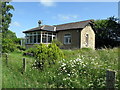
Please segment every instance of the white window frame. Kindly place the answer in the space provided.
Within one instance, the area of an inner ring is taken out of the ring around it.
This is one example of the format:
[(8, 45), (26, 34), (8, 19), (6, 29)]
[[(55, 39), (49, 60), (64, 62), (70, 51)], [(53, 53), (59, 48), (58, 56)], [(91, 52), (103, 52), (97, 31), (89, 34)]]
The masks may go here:
[[(71, 42), (71, 34), (65, 34), (64, 37), (64, 44), (71, 44), (72, 40)], [(68, 42), (66, 42), (66, 39), (68, 39)]]
[[(36, 36), (35, 40), (36, 38), (36, 43), (38, 43), (38, 32), (29, 32), (31, 33), (26, 33), (26, 37), (25, 35), (26, 39), (26, 44), (35, 44), (34, 41), (34, 36)], [(46, 35), (46, 42), (44, 42), (46, 45), (48, 42), (48, 38), (50, 35), (53, 41), (54, 36), (56, 39), (56, 35), (53, 34), (53, 32), (48, 32), (40, 31), (40, 37), (41, 35), (40, 42), (41, 43), (43, 43), (43, 39), (43, 35)], [(33, 40), (30, 40), (30, 35), (32, 38), (31, 39)], [(28, 38), (28, 43), (27, 41)], [(50, 33), (52, 34), (49, 34)], [(33, 42), (30, 42), (31, 41)], [(52, 41), (51, 42), (52, 44)]]

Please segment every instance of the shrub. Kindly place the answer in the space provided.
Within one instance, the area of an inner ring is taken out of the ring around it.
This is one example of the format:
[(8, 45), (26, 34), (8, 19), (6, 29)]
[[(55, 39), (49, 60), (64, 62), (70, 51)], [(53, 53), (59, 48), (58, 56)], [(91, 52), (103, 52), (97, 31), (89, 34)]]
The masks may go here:
[(48, 47), (48, 51), (47, 52), (48, 56), (47, 61), (48, 59), (49, 64), (55, 64), (56, 60), (59, 60), (63, 58), (63, 54), (61, 50), (55, 45), (57, 44), (49, 44)]
[(44, 64), (46, 59), (47, 59), (47, 48), (45, 44), (39, 44), (41, 45), (36, 45), (36, 49), (35, 56), (36, 60), (35, 65), (37, 68), (43, 69)]
[(63, 58), (63, 54), (61, 50), (54, 44), (49, 44), (48, 46), (44, 44), (39, 44), (41, 45), (36, 45), (36, 49), (35, 56), (36, 60), (35, 65), (36, 66), (41, 69), (42, 69), (46, 66), (47, 68), (47, 66), (51, 66), (51, 65), (56, 63), (56, 60), (58, 60), (62, 58)]
[(52, 43), (58, 45), (56, 46), (61, 47), (63, 44), (59, 41), (56, 39), (55, 38), (52, 42)]
[(24, 51), (23, 55), (34, 56), (35, 56), (36, 50), (36, 48), (29, 48), (25, 51)]
[(2, 53), (5, 53), (6, 51), (6, 53), (15, 51), (16, 50), (16, 46), (12, 40), (10, 39), (5, 38), (3, 39), (2, 40)]
[(25, 51), (26, 50), (24, 46), (18, 45), (17, 44), (17, 48), (20, 50)]

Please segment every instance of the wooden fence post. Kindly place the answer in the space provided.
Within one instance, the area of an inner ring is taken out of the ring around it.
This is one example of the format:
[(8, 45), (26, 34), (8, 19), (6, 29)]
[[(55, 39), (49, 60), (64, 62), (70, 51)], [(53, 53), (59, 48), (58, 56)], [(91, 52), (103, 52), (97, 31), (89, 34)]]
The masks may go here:
[(112, 71), (107, 70), (106, 73), (106, 86), (107, 90), (114, 90), (115, 88), (115, 73), (116, 72)]
[(23, 72), (26, 72), (26, 60), (27, 59), (23, 58)]

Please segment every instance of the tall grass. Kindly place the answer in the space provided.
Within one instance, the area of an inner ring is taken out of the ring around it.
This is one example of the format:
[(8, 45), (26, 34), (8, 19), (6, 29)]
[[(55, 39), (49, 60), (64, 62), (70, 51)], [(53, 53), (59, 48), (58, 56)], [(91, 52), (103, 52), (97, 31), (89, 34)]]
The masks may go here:
[(2, 71), (3, 75), (2, 80), (3, 88), (105, 88), (105, 83), (106, 71), (107, 69), (114, 70), (116, 73), (116, 89), (120, 83), (119, 84), (118, 75), (118, 48), (113, 48), (115, 49), (107, 49), (93, 50), (89, 49), (71, 50), (63, 50), (63, 52), (65, 56), (63, 60), (58, 60), (58, 63), (54, 65), (51, 66), (53, 67), (48, 67), (43, 70), (39, 70), (32, 67), (32, 63), (33, 64), (35, 59), (31, 57), (25, 57), (27, 61), (27, 68), (26, 72), (22, 74), (22, 57), (23, 59), (22, 53), (10, 53), (9, 55), (8, 68), (6, 65), (4, 56), (3, 55), (2, 66)]

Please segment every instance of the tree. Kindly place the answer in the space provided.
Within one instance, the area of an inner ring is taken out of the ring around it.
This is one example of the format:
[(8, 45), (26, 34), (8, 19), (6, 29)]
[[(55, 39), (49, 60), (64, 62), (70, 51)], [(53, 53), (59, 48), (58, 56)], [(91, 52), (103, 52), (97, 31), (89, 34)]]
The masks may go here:
[(16, 44), (20, 44), (20, 40), (22, 39), (18, 38), (17, 39), (16, 33), (13, 32), (9, 30), (7, 32), (6, 30), (5, 38), (10, 39)]
[(8, 3), (10, 2), (1, 2), (0, 0), (0, 8), (1, 6), (0, 10), (1, 8), (0, 18), (2, 22), (0, 24), (0, 28), (1, 32), (0, 33), (3, 33), (1, 34), (0, 35), (2, 35), (2, 52), (10, 52), (15, 51), (16, 47), (16, 43), (14, 42), (18, 42), (17, 38), (15, 33), (14, 33), (8, 29), (9, 27), (10, 22), (11, 24), (11, 19), (13, 15), (9, 12), (12, 10), (14, 10), (14, 7), (13, 6)]
[[(9, 4), (9, 2), (0, 2), (1, 3), (1, 11), (2, 11), (2, 14), (0, 15), (0, 18), (2, 18), (2, 23), (0, 23), (0, 30), (2, 30), (3, 39), (5, 37), (6, 31), (8, 31), (9, 25), (11, 23), (11, 19), (13, 15), (10, 13), (10, 10), (14, 10), (14, 7), (13, 6)], [(1, 16), (2, 15), (2, 16)]]
[(118, 33), (120, 33), (119, 27), (120, 27), (118, 23), (117, 22), (118, 19), (113, 16), (114, 17), (109, 17), (108, 19), (102, 20), (98, 20), (94, 21), (94, 28), (96, 35), (96, 47), (99, 47), (108, 46), (106, 47), (111, 46), (113, 47), (115, 45), (116, 41), (116, 40), (119, 35)]

